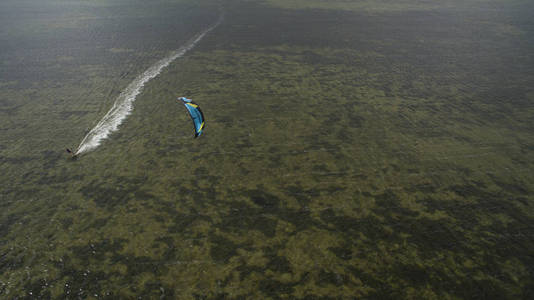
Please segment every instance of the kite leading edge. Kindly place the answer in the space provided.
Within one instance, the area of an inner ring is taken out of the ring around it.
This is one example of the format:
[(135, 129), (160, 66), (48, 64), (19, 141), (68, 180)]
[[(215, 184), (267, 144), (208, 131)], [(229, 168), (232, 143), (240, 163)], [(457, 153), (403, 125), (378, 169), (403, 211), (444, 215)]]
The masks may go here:
[(184, 97), (179, 97), (178, 100), (183, 102), (184, 105), (187, 109), (192, 119), (195, 131), (195, 138), (201, 135), (205, 126), (204, 116), (198, 105), (191, 100)]

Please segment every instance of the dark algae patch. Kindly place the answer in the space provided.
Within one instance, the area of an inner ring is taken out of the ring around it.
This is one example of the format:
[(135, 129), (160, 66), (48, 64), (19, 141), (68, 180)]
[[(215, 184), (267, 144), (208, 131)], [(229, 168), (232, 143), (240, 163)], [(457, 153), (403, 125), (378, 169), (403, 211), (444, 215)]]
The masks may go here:
[[(531, 299), (534, 294), (534, 183), (534, 109), (534, 4), (523, 0), (369, 1), (270, 0), (247, 1), (131, 0), (95, 1), (7, 1), (0, 3), (0, 281), (0, 299)], [(223, 10), (224, 21), (184, 56), (173, 62), (146, 85), (137, 97), (130, 115), (97, 149), (72, 161), (64, 148), (76, 147), (85, 134), (104, 116), (122, 90), (147, 68), (184, 44), (216, 20)], [(207, 126), (202, 136), (194, 140), (189, 116), (174, 98), (185, 95), (201, 105)]]

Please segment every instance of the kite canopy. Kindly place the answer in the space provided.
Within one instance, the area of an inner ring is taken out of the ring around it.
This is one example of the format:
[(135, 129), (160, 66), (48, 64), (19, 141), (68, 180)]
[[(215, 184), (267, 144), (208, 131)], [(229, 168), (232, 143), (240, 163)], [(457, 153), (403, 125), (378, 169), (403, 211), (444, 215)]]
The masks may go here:
[(205, 126), (204, 117), (204, 116), (198, 105), (191, 100), (184, 97), (180, 97), (177, 99), (183, 102), (183, 103), (187, 109), (192, 119), (195, 131), (195, 138), (201, 135)]

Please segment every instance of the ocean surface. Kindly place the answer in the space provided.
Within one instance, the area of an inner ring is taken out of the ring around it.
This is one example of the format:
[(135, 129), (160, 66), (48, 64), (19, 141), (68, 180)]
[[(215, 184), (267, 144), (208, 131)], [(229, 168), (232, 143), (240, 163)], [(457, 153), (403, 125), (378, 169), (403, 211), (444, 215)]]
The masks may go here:
[[(534, 3), (519, 0), (373, 1), (267, 0), (263, 1), (117, 0), (108, 1), (4, 0), (0, 4), (0, 299), (146, 299), (406, 299), (532, 299), (534, 293)], [(204, 134), (195, 140), (189, 115), (175, 97), (191, 97), (202, 109), (207, 120)], [(71, 148), (79, 155), (73, 159), (64, 149)]]

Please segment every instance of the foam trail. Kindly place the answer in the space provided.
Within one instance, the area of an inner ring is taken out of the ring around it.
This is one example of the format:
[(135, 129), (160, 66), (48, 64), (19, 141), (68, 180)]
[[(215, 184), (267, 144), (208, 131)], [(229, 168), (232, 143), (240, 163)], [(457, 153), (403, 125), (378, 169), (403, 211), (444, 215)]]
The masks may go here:
[(221, 23), (223, 17), (222, 15), (216, 23), (199, 34), (191, 40), (184, 46), (175, 51), (168, 56), (158, 61), (139, 76), (133, 80), (117, 98), (113, 106), (108, 112), (90, 132), (84, 137), (77, 150), (76, 155), (93, 150), (99, 146), (102, 140), (106, 138), (113, 132), (117, 130), (119, 126), (131, 112), (133, 108), (133, 103), (145, 84), (150, 80), (155, 77), (174, 60), (182, 56), (188, 51), (192, 49), (203, 37)]

